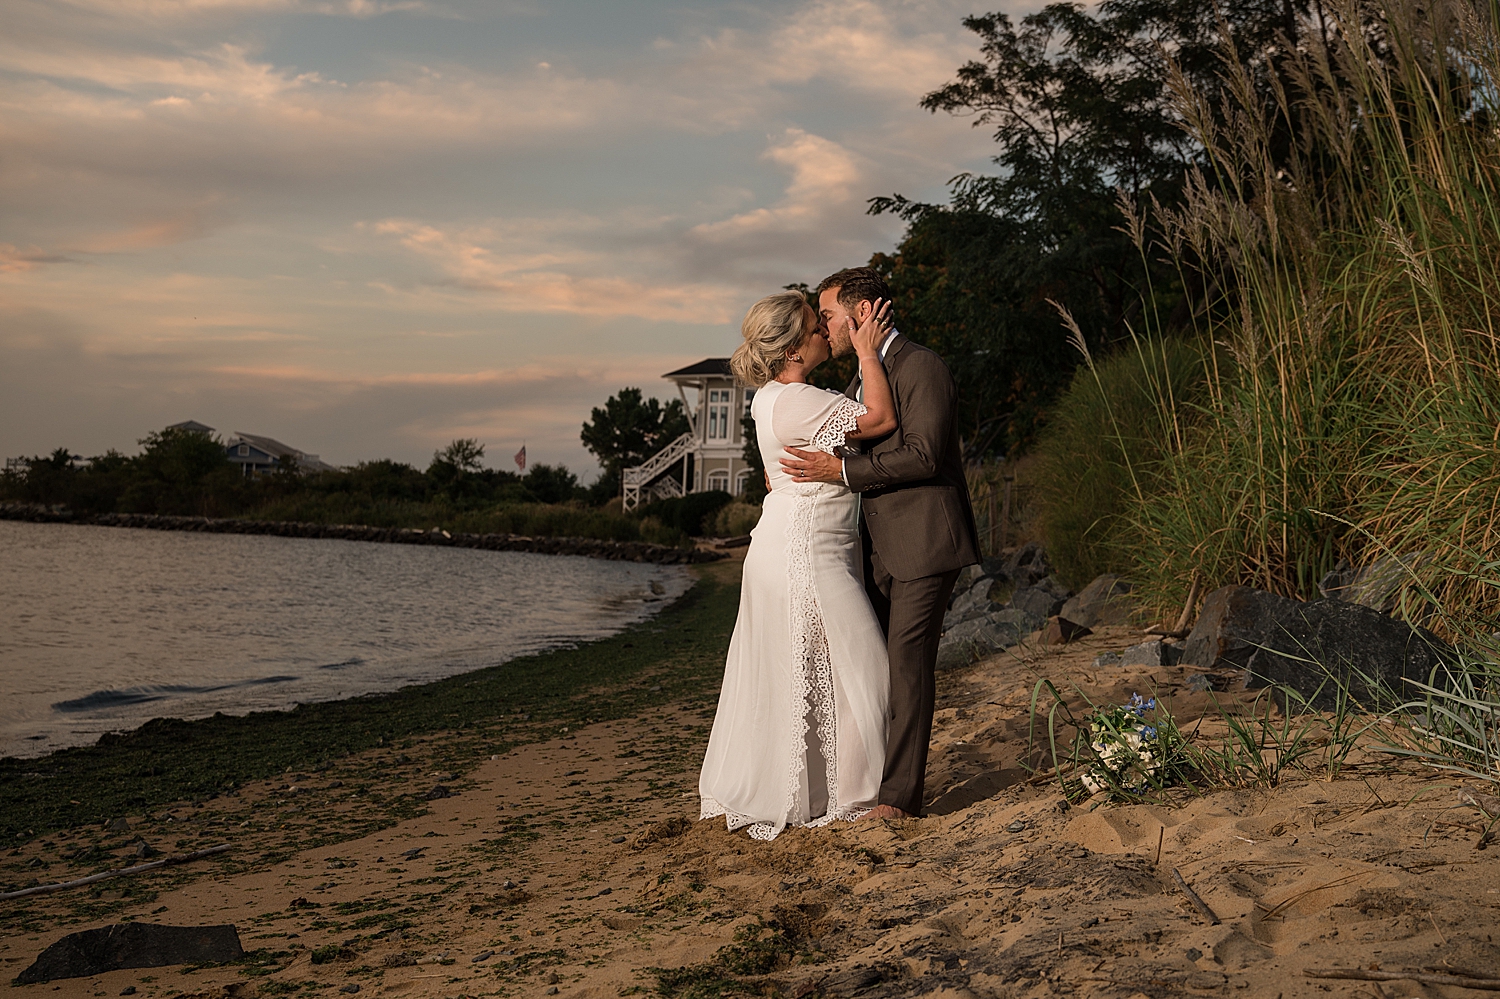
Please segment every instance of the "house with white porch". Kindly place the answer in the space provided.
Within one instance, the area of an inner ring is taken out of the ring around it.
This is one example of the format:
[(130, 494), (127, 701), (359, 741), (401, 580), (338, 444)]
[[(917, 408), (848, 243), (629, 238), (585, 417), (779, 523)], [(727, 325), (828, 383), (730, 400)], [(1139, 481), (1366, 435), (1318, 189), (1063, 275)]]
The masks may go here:
[(743, 417), (748, 414), (755, 390), (737, 384), (730, 370), (728, 358), (709, 358), (662, 376), (676, 385), (692, 428), (640, 466), (623, 470), (624, 509), (631, 510), (644, 503), (694, 492), (718, 490), (741, 495), (753, 470), (744, 458)]

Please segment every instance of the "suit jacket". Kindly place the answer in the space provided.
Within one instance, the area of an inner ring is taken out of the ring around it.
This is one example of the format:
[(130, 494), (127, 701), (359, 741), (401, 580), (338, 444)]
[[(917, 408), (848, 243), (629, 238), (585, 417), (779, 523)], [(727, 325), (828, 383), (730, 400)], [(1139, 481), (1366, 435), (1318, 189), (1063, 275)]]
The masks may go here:
[[(977, 531), (962, 462), (956, 422), (957, 389), (946, 365), (936, 353), (896, 334), (883, 361), (892, 389), (899, 426), (889, 435), (864, 443), (864, 452), (844, 458), (844, 472), (850, 488), (861, 495), (861, 513), (872, 548), (894, 578), (904, 581), (936, 575), (980, 562)], [(845, 393), (854, 398), (858, 376)]]

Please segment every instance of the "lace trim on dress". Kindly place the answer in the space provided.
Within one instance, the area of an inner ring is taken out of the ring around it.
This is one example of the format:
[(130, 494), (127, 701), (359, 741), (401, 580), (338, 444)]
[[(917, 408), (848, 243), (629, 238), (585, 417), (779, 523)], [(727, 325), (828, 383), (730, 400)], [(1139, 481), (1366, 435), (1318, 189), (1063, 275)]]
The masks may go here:
[(811, 449), (833, 454), (836, 448), (846, 443), (847, 435), (856, 431), (858, 418), (868, 413), (868, 407), (846, 397), (839, 400), (835, 408), (811, 439)]
[(784, 822), (796, 822), (801, 801), (802, 782), (807, 766), (808, 703), (810, 698), (824, 761), (829, 813), (837, 810), (837, 752), (831, 659), (815, 587), (811, 548), (813, 521), (818, 493), (812, 491), (798, 495), (787, 526), (792, 665), (793, 669), (789, 706), (794, 718), (789, 749), (790, 766)]

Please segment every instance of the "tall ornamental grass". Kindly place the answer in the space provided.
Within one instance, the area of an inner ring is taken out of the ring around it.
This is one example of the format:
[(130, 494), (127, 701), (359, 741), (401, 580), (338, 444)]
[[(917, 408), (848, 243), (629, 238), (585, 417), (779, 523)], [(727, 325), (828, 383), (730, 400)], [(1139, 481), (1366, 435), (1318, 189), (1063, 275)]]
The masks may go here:
[(1174, 79), (1176, 111), (1205, 152), (1181, 205), (1127, 214), (1126, 227), (1142, 254), (1167, 254), (1183, 267), (1186, 285), (1208, 288), (1189, 334), (1142, 328), (1132, 348), (1088, 366), (1061, 405), (1042, 448), (1051, 467), (1065, 471), (1048, 525), (1052, 551), (1074, 578), (1106, 569), (1128, 572), (1163, 613), (1180, 606), (1195, 568), (1211, 586), (1242, 582), (1293, 597), (1316, 597), (1320, 578), (1337, 564), (1400, 560), (1398, 612), (1455, 637), (1496, 630), (1495, 575), (1474, 569), (1500, 562), (1500, 272), (1500, 48), (1496, 7), (1452, 0), (1421, 4), (1398, 0), (1382, 6), (1335, 3), (1323, 45), (1278, 54), (1261, 90), (1236, 52), (1224, 51), (1225, 103), (1214, 108), (1180, 76)]

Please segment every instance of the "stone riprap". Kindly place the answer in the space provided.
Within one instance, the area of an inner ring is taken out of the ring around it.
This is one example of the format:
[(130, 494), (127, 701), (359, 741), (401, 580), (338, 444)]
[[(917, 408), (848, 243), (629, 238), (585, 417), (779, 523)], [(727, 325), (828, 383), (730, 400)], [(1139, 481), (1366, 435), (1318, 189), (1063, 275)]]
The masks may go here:
[(263, 535), (386, 543), (448, 546), (497, 551), (513, 551), (587, 557), (658, 564), (698, 564), (726, 558), (722, 553), (693, 549), (682, 549), (639, 542), (622, 542), (576, 537), (553, 537), (504, 534), (474, 534), (351, 525), (139, 514), (80, 515), (64, 508), (0, 502), (0, 519), (7, 520), (210, 533)]
[(1042, 545), (1030, 541), (1005, 558), (987, 557), (982, 564), (965, 568), (959, 575), (943, 625), (943, 634), (939, 645), (938, 668), (955, 668), (1019, 644), (1028, 634), (1043, 627), (1073, 593), (1051, 576), (1051, 566)]

